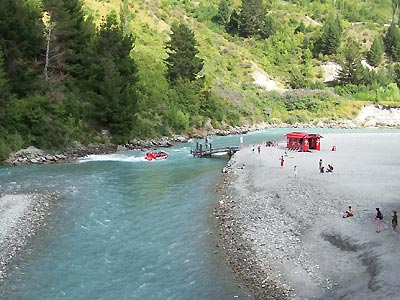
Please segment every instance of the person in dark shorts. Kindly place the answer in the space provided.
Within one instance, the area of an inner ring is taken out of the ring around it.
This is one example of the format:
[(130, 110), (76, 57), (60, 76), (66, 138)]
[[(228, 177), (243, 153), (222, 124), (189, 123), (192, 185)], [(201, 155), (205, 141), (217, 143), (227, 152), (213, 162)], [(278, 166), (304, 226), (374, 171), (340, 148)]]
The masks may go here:
[(394, 232), (397, 232), (398, 221), (397, 218), (397, 211), (394, 210), (392, 213), (392, 218), (391, 222), (392, 224), (392, 228)]
[(376, 225), (376, 231), (377, 233), (381, 232), (381, 220), (383, 219), (383, 215), (379, 208), (376, 208), (376, 213), (375, 217)]

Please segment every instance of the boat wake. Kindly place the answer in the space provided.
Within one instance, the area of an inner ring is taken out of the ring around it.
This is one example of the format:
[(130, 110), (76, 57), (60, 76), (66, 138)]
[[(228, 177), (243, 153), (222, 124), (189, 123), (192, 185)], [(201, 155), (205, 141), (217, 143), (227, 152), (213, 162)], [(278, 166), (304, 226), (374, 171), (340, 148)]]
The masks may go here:
[(128, 162), (136, 162), (145, 161), (145, 160), (143, 156), (138, 157), (130, 155), (124, 154), (106, 154), (104, 155), (90, 155), (79, 160), (79, 162), (83, 162), (102, 161), (109, 161)]

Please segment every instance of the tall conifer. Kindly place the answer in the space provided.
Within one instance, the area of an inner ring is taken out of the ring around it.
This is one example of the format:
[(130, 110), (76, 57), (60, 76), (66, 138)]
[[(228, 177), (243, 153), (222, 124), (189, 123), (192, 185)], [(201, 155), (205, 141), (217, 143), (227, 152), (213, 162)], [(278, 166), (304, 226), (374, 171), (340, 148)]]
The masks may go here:
[(400, 59), (400, 32), (395, 23), (392, 23), (389, 27), (385, 36), (384, 40), (385, 48), (385, 52), (395, 61), (399, 61)]
[(165, 61), (167, 65), (167, 75), (170, 81), (173, 82), (179, 78), (183, 78), (192, 81), (196, 80), (197, 76), (202, 69), (204, 64), (202, 59), (198, 57), (197, 42), (193, 33), (184, 23), (174, 23), (171, 28), (172, 31), (171, 38), (166, 44), (166, 49), (168, 53), (168, 57)]
[(342, 33), (341, 23), (339, 18), (333, 19), (333, 15), (330, 15), (324, 24), (322, 30), (322, 35), (320, 41), (321, 53), (325, 55), (329, 55), (336, 54), (340, 46)]
[(371, 65), (376, 67), (377, 66), (381, 63), (383, 57), (384, 49), (384, 44), (381, 36), (377, 36), (374, 40), (367, 54), (367, 57), (368, 61)]
[(85, 67), (84, 76), (86, 79), (86, 92), (90, 101), (89, 118), (96, 124), (109, 130), (116, 142), (127, 142), (130, 136), (134, 123), (137, 99), (136, 88), (137, 80), (137, 68), (136, 64), (130, 55), (134, 41), (134, 37), (125, 33), (121, 25), (117, 20), (116, 12), (112, 12), (104, 19), (99, 31), (88, 48), (85, 54)]
[(263, 5), (262, 0), (243, 0), (241, 7), (239, 23), (239, 34), (243, 37), (248, 37), (260, 35), (260, 31), (263, 25), (264, 18), (266, 14), (266, 10)]
[(80, 75), (82, 71), (82, 54), (87, 45), (94, 33), (94, 25), (90, 18), (85, 18), (83, 10), (83, 5), (81, 0), (43, 0), (44, 7), (50, 17), (49, 24), (53, 29), (48, 33), (49, 47), (49, 51), (51, 52), (50, 71), (52, 71), (52, 75), (58, 77), (57, 79), (61, 79), (68, 75), (76, 77)]
[(0, 11), (0, 47), (3, 52), (4, 66), (4, 70), (7, 74), (11, 90), (21, 96), (31, 93), (34, 85), (40, 72), (41, 51), (44, 44), (43, 33), (43, 25), (41, 11), (29, 1), (19, 0), (2, 0)]
[(368, 71), (361, 63), (361, 45), (352, 39), (350, 39), (346, 44), (344, 51), (344, 60), (340, 63), (341, 69), (338, 75), (338, 80), (340, 84), (356, 84), (354, 85), (362, 84), (368, 75)]
[(230, 14), (230, 9), (229, 5), (228, 0), (220, 0), (218, 7), (218, 12), (214, 19), (219, 24), (224, 26), (229, 22)]
[(232, 14), (230, 16), (229, 22), (225, 25), (225, 29), (229, 34), (234, 35), (238, 33), (239, 27), (239, 19), (240, 17), (236, 10), (233, 10)]

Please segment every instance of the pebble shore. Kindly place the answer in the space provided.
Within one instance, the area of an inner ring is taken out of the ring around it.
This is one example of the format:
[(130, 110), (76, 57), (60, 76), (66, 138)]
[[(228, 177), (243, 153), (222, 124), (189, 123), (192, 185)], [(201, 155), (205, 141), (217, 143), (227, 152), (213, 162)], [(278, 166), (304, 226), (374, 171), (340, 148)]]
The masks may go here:
[(58, 199), (60, 195), (54, 192), (27, 192), (25, 193), (20, 193), (0, 195), (0, 278), (0, 282), (7, 276), (8, 266), (10, 262), (23, 247), (36, 235), (39, 230), (46, 226), (46, 217), (52, 212), (50, 210), (52, 202)]
[[(232, 186), (237, 179), (237, 174), (232, 171), (232, 159), (226, 168), (223, 181), (219, 185), (217, 189), (220, 194), (220, 200), (214, 211), (214, 215), (217, 220), (219, 231), (219, 240), (218, 247), (223, 250), (226, 255), (227, 261), (231, 268), (237, 280), (244, 283), (247, 288), (255, 299), (285, 300), (290, 299), (291, 291), (290, 287), (276, 280), (278, 275), (268, 264), (258, 260), (258, 256), (253, 245), (254, 239), (246, 236), (248, 230), (255, 231), (256, 224), (260, 221), (261, 217), (258, 212), (264, 210), (264, 207), (260, 207), (262, 202), (257, 203), (253, 202), (254, 206), (241, 203), (234, 195), (234, 188)], [(284, 247), (287, 241), (283, 241), (278, 247)], [(262, 247), (266, 244), (262, 242), (259, 246)], [(275, 246), (277, 241), (274, 240)]]
[[(400, 187), (397, 183), (400, 173), (400, 154), (397, 150), (400, 145), (400, 135), (399, 131), (391, 133), (374, 133), (324, 134), (321, 151), (313, 151), (308, 153), (290, 152), (285, 157), (285, 165), (281, 168), (279, 159), (286, 151), (284, 142), (277, 147), (262, 147), (261, 154), (252, 154), (251, 147), (244, 147), (232, 157), (222, 172), (223, 182), (218, 186), (219, 200), (214, 213), (219, 229), (219, 247), (225, 254), (233, 272), (239, 281), (244, 282), (256, 300), (272, 299), (277, 300), (323, 300), (327, 299), (370, 300), (381, 297), (392, 300), (397, 300), (400, 292), (397, 273), (400, 266), (397, 255), (400, 244), (399, 234), (391, 229), (391, 211), (400, 209), (398, 198)], [(384, 211), (383, 229), (381, 233), (375, 233), (375, 207)], [(333, 173), (321, 174), (318, 169), (319, 158), (326, 164), (331, 163), (335, 166)], [(344, 219), (343, 214), (349, 204), (356, 210), (355, 217)], [(332, 145), (336, 145), (338, 150), (331, 151)], [(296, 165), (299, 173), (293, 172)]]

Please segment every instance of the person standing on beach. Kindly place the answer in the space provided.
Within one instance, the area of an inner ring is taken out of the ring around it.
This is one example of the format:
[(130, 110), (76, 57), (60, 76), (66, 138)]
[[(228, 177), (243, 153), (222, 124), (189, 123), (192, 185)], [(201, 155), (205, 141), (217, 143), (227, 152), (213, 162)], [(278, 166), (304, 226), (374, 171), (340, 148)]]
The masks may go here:
[(319, 161), (319, 169), (320, 173), (324, 173), (322, 171), (323, 166), (323, 162), (321, 158)]
[(258, 144), (258, 154), (260, 154), (261, 148), (260, 144), (259, 146)]
[(294, 168), (294, 177), (297, 177), (297, 165), (295, 165)]
[(284, 158), (282, 155), (280, 158), (280, 165), (283, 169), (284, 163)]
[(381, 232), (381, 220), (383, 219), (383, 215), (379, 208), (376, 208), (376, 213), (375, 217), (376, 225), (376, 231), (377, 233)]
[(397, 211), (394, 210), (392, 213), (392, 228), (394, 232), (397, 232), (398, 221), (397, 218)]

